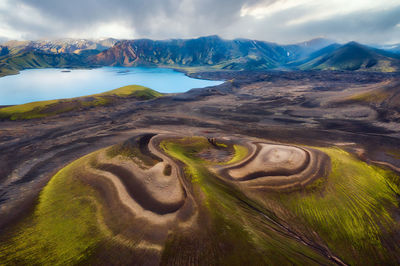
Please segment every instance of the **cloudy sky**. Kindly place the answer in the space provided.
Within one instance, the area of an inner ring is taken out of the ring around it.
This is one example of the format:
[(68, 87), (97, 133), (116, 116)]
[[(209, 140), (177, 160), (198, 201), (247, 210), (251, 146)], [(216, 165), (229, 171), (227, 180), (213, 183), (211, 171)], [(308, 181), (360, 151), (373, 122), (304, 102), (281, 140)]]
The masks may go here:
[(173, 38), (186, 38), (216, 34), (229, 39), (242, 37), (284, 43), (293, 43), (317, 37), (326, 37), (342, 42), (353, 40), (365, 43), (400, 43), (400, 0), (232, 0), (72, 0), (0, 0), (0, 40), (14, 39), (25, 40), (62, 38), (66, 37), (77, 38), (97, 38), (110, 37), (127, 39), (138, 38), (166, 39)]

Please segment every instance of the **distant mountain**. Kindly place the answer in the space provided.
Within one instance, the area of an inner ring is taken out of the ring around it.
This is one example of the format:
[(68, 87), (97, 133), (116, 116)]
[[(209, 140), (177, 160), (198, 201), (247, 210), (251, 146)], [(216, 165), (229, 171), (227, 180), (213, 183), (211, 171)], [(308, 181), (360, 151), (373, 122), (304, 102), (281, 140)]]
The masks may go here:
[(8, 41), (2, 44), (2, 47), (5, 47), (9, 50), (8, 55), (12, 56), (13, 55), (17, 54), (23, 50), (27, 49), (29, 45), (32, 42), (28, 41), (19, 41), (11, 40), (13, 41)]
[(330, 45), (335, 44), (335, 41), (330, 39), (322, 38), (316, 38), (311, 40), (291, 45), (287, 45), (283, 47), (289, 51), (289, 57), (291, 54), (291, 59), (296, 60), (300, 60), (305, 58), (311, 55), (312, 53)]
[(34, 42), (30, 45), (35, 48), (46, 52), (61, 53), (79, 53), (85, 50), (92, 50), (103, 51), (113, 46), (117, 41), (116, 39), (108, 39), (96, 41), (82, 39), (78, 40), (74, 39), (60, 39), (62, 40), (48, 41), (41, 41)]
[(400, 56), (396, 55), (396, 54), (365, 46), (355, 42), (351, 42), (340, 47), (334, 46), (329, 46), (319, 51), (312, 55), (299, 66), (300, 69), (331, 70), (339, 70), (360, 71), (365, 70), (372, 71), (391, 72), (400, 70)]
[(393, 44), (391, 45), (372, 45), (372, 47), (380, 49), (394, 53), (400, 54), (400, 44)]
[(3, 56), (7, 55), (9, 54), (9, 50), (8, 47), (4, 46), (0, 46), (0, 57)]
[(400, 44), (395, 45), (392, 46), (387, 50), (395, 53), (400, 53)]
[(342, 45), (335, 43), (330, 45), (329, 45), (319, 50), (313, 52), (309, 54), (303, 56), (298, 60), (293, 61), (289, 62), (286, 66), (288, 68), (295, 68), (302, 65), (307, 63), (315, 59), (328, 54), (334, 51), (342, 46)]
[(31, 48), (45, 52), (50, 53), (58, 54), (63, 53), (81, 53), (87, 50), (100, 52), (105, 50), (113, 46), (118, 40), (110, 38), (109, 39), (99, 40), (73, 39), (46, 40), (30, 41), (8, 41), (2, 45), (7, 47), (15, 53), (16, 53), (23, 49)]
[(224, 40), (217, 36), (209, 36), (195, 39), (156, 41), (146, 39), (119, 41), (111, 48), (91, 57), (89, 61), (98, 65), (121, 66), (159, 66), (182, 67), (208, 67), (218, 69), (249, 70), (266, 69), (291, 69), (340, 70), (359, 71), (364, 70), (390, 72), (399, 70), (399, 55), (381, 50), (372, 48), (353, 42), (343, 45), (339, 45), (328, 39), (317, 39), (293, 45), (280, 45), (273, 43), (246, 39)]
[(0, 77), (5, 75), (16, 74), (21, 70), (26, 69), (55, 67), (56, 68), (76, 68), (89, 67), (90, 65), (87, 61), (87, 57), (81, 55), (70, 53), (62, 53), (60, 54), (48, 53), (30, 48), (26, 48), (19, 51), (18, 53), (11, 55), (8, 54), (0, 57)]
[(335, 43), (335, 41), (330, 39), (324, 38), (317, 38), (307, 41), (294, 44), (301, 47), (307, 48), (311, 50), (316, 51), (321, 49), (325, 47)]
[(53, 67), (64, 68), (88, 67), (92, 66), (87, 59), (113, 46), (118, 40), (109, 38), (111, 39), (98, 40), (94, 41), (81, 39), (63, 39), (50, 41), (46, 40), (42, 41), (9, 41), (0, 46), (0, 77), (11, 74), (16, 74), (21, 70), (25, 69)]
[(354, 42), (343, 45), (338, 44), (329, 39), (319, 38), (291, 45), (281, 45), (269, 42), (245, 39), (225, 40), (215, 35), (193, 39), (151, 40), (147, 39), (127, 40), (106, 39), (102, 40), (85, 40), (65, 39), (50, 41), (9, 41), (0, 46), (0, 76), (16, 73), (20, 70), (28, 68), (53, 67), (80, 67), (103, 66), (153, 66), (183, 68), (245, 70), (273, 69), (334, 70), (365, 71), (381, 71), (388, 72), (400, 70), (400, 54), (365, 46)]
[(245, 39), (225, 40), (217, 36), (209, 36), (195, 39), (190, 39), (186, 40), (178, 39), (162, 41), (155, 41), (146, 39), (121, 41), (108, 50), (104, 51), (93, 58), (94, 62), (101, 65), (135, 66), (140, 65), (162, 65), (187, 67), (200, 66), (211, 66), (224, 69), (246, 69), (250, 68), (257, 69), (273, 68), (277, 67), (288, 59), (286, 49), (276, 44)]

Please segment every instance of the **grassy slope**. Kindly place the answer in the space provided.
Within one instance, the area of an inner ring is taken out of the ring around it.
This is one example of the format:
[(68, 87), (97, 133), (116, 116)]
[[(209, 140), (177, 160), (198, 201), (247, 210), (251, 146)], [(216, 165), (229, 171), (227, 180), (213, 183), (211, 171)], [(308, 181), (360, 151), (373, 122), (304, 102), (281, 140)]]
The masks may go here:
[[(400, 229), (398, 223), (393, 220), (392, 211), (398, 208), (399, 178), (391, 172), (364, 163), (342, 150), (334, 148), (321, 148), (332, 159), (332, 171), (326, 180), (311, 185), (309, 190), (277, 194), (263, 192), (263, 199), (247, 197), (235, 188), (224, 183), (208, 170), (207, 162), (197, 156), (200, 151), (212, 147), (205, 138), (196, 137), (177, 140), (165, 141), (160, 144), (165, 152), (185, 164), (185, 177), (192, 186), (194, 195), (200, 210), (201, 232), (191, 230), (189, 236), (179, 232), (170, 235), (165, 247), (162, 259), (164, 263), (183, 262), (191, 257), (196, 257), (210, 264), (236, 265), (250, 263), (254, 265), (267, 264), (313, 264), (317, 261), (323, 264), (331, 264), (328, 260), (306, 246), (277, 232), (278, 228), (264, 216), (279, 221), (274, 209), (268, 209), (269, 205), (263, 203), (274, 201), (279, 206), (295, 215), (295, 222), (304, 224), (319, 235), (334, 253), (348, 263), (361, 265), (382, 263), (391, 264), (397, 260), (392, 256), (399, 253), (398, 243), (393, 238), (393, 232)], [(81, 182), (76, 176), (81, 175), (85, 165), (90, 163), (91, 154), (72, 163), (57, 173), (40, 194), (39, 202), (32, 215), (12, 231), (12, 235), (8, 240), (0, 241), (0, 264), (25, 264), (64, 265), (88, 261), (95, 252), (97, 247), (112, 236), (104, 224), (102, 217), (104, 203), (95, 190)], [(244, 147), (237, 146), (233, 161), (244, 157), (247, 152)]]
[(232, 164), (240, 161), (244, 159), (248, 154), (248, 150), (243, 146), (234, 144), (233, 146), (234, 150), (234, 155), (231, 160), (225, 163), (227, 164)]
[[(300, 264), (306, 262), (313, 265), (317, 261), (330, 265), (330, 262), (309, 248), (274, 231), (274, 225), (263, 218), (262, 214), (250, 208), (248, 204), (256, 204), (235, 189), (223, 183), (210, 172), (204, 164), (205, 161), (195, 155), (210, 145), (205, 138), (188, 138), (180, 141), (165, 142), (161, 144), (166, 153), (185, 164), (185, 172), (193, 186), (198, 198), (202, 199), (200, 205), (206, 209), (206, 214), (211, 220), (211, 228), (202, 228), (213, 240), (206, 247), (199, 245), (198, 250), (205, 249), (204, 256), (209, 252), (218, 254), (210, 264), (239, 265), (246, 263), (254, 265)], [(178, 243), (182, 236), (172, 236), (166, 248), (164, 255), (164, 261), (168, 261), (168, 257), (180, 256), (176, 252), (193, 253), (185, 248), (185, 243)], [(234, 149), (239, 153), (234, 158), (243, 157), (243, 147)], [(229, 250), (223, 250), (217, 246), (227, 246), (229, 242)], [(175, 247), (173, 251), (171, 246)]]
[[(395, 232), (400, 229), (398, 224), (393, 217), (393, 211), (398, 208), (398, 196), (400, 191), (398, 187), (398, 177), (391, 172), (372, 166), (360, 161), (342, 150), (334, 148), (320, 148), (332, 158), (332, 171), (326, 181), (322, 180), (315, 182), (304, 192), (285, 193), (273, 195), (264, 195), (264, 199), (259, 202), (274, 200), (275, 204), (268, 203), (263, 206), (274, 206), (271, 210), (284, 208), (295, 216), (297, 221), (319, 234), (333, 252), (348, 263), (356, 264), (375, 263), (381, 262), (392, 263), (398, 259), (393, 255), (398, 253), (399, 246), (394, 238)], [(241, 241), (248, 241), (250, 245), (254, 245), (260, 248), (265, 248), (264, 253), (272, 252), (281, 256), (290, 255), (291, 262), (301, 262), (305, 259), (297, 254), (290, 254), (287, 249), (292, 249), (294, 244), (287, 239), (276, 236), (271, 239), (265, 238), (252, 242), (263, 234), (256, 230), (257, 223), (252, 224), (251, 219), (252, 215), (241, 210), (237, 192), (231, 191), (224, 186), (216, 185), (210, 180), (216, 180), (202, 165), (203, 161), (195, 157), (195, 153), (202, 148), (194, 144), (187, 146), (180, 144), (164, 144), (164, 149), (172, 156), (185, 163), (187, 173), (192, 179), (193, 183), (199, 184), (206, 196), (208, 205), (214, 216), (222, 216), (225, 221), (236, 222), (247, 225), (247, 239)], [(236, 210), (236, 213), (228, 213), (227, 210)], [(277, 262), (275, 257), (269, 263)], [(275, 243), (275, 239), (279, 239), (280, 243)]]
[(11, 75), (14, 75), (19, 73), (19, 71), (10, 67), (9, 66), (9, 65), (2, 63), (0, 63), (0, 77)]
[(79, 168), (86, 164), (86, 156), (76, 161), (63, 169), (56, 174), (40, 194), (39, 202), (32, 216), (18, 226), (13, 236), (10, 240), (0, 243), (0, 264), (33, 265), (37, 264), (44, 265), (56, 265), (75, 264), (88, 258), (96, 246), (105, 236), (98, 225), (97, 218), (100, 206), (98, 196), (95, 191), (78, 180), (74, 175)]
[(369, 91), (356, 94), (346, 99), (347, 101), (360, 103), (361, 104), (367, 104), (377, 106), (381, 108), (386, 109), (393, 111), (400, 111), (400, 84), (393, 84), (395, 85), (390, 85), (383, 88), (379, 88)]
[(118, 265), (123, 262), (132, 260), (132, 252), (131, 247), (137, 244), (137, 239), (129, 239), (121, 235), (126, 225), (123, 215), (112, 216), (113, 213), (101, 192), (88, 184), (81, 181), (81, 177), (87, 176), (86, 168), (91, 167), (95, 164), (98, 153), (107, 151), (103, 149), (85, 156), (73, 162), (62, 169), (53, 177), (41, 192), (36, 206), (33, 213), (10, 229), (7, 235), (2, 235), (0, 241), (0, 265), (86, 265), (91, 263), (105, 265), (114, 262)]
[(330, 248), (347, 262), (352, 264), (379, 263), (392, 263), (397, 260), (391, 255), (399, 252), (399, 245), (392, 239), (394, 231), (399, 229), (399, 224), (393, 220), (392, 211), (398, 208), (398, 195), (400, 191), (391, 178), (391, 172), (374, 167), (360, 161), (343, 150), (332, 148), (323, 148), (322, 150), (330, 156), (332, 163), (332, 171), (328, 177), (326, 182), (312, 192), (305, 193), (301, 192), (280, 196), (278, 200), (314, 229), (326, 242)]
[(158, 92), (143, 86), (135, 85), (128, 85), (130, 86), (126, 86), (106, 92), (99, 94), (91, 95), (94, 96), (109, 96), (128, 97), (132, 97), (145, 100), (153, 99), (162, 96), (162, 94)]
[(112, 103), (114, 97), (129, 98), (135, 98), (141, 100), (147, 100), (156, 98), (162, 96), (162, 94), (158, 92), (142, 86), (134, 85), (130, 85), (103, 93), (87, 96), (75, 98), (67, 99), (43, 101), (35, 102), (19, 105), (3, 108), (0, 109), (0, 118), (5, 119), (18, 120), (38, 118), (51, 116), (62, 113), (83, 108), (108, 105)]
[(300, 69), (332, 70), (345, 70), (354, 71), (358, 70), (367, 71), (394, 72), (399, 70), (399, 63), (398, 59), (392, 58), (376, 51), (375, 50), (356, 43), (349, 43), (335, 50), (312, 59), (312, 60), (300, 66)]
[(83, 58), (81, 56), (74, 54), (53, 54), (34, 51), (18, 50), (13, 52), (8, 55), (0, 58), (0, 77), (5, 76), (11, 74), (17, 74), (21, 70), (26, 69), (39, 68), (62, 67), (83, 67), (86, 65)]
[(353, 101), (364, 103), (372, 103), (379, 104), (391, 96), (389, 93), (382, 90), (373, 90), (375, 91), (366, 92), (354, 95), (348, 98), (348, 100)]

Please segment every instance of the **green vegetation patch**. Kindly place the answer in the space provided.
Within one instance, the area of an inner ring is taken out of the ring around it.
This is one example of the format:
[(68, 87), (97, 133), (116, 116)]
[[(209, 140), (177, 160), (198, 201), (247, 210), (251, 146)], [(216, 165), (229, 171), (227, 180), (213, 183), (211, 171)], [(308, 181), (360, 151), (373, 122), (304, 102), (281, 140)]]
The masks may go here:
[(70, 111), (95, 107), (109, 105), (119, 98), (134, 98), (140, 100), (148, 100), (163, 96), (162, 94), (146, 87), (135, 85), (130, 85), (106, 92), (82, 97), (67, 99), (54, 100), (34, 102), (25, 104), (2, 108), (0, 108), (0, 119), (21, 120), (46, 117), (52, 116)]
[(95, 249), (97, 245), (105, 236), (99, 226), (98, 217), (99, 210), (98, 197), (95, 191), (74, 177), (79, 168), (85, 163), (85, 156), (64, 168), (57, 173), (43, 190), (40, 195), (38, 204), (34, 211), (33, 215), (17, 226), (13, 235), (10, 239), (0, 244), (0, 264), (23, 265), (72, 265), (86, 260)]
[[(393, 236), (400, 230), (398, 222), (393, 219), (393, 212), (399, 208), (400, 182), (399, 177), (391, 171), (367, 164), (339, 148), (318, 148), (331, 157), (331, 173), (323, 182), (312, 184), (313, 189), (283, 193), (261, 192), (260, 198), (220, 179), (209, 167), (218, 164), (207, 161), (198, 155), (206, 149), (230, 149), (229, 145), (216, 147), (202, 137), (187, 138), (163, 140), (160, 145), (164, 152), (184, 165), (185, 184), (189, 184), (196, 207), (196, 219), (200, 220), (201, 228), (194, 227), (190, 230), (171, 230), (162, 255), (162, 264), (188, 264), (187, 258), (198, 258), (207, 265), (240, 265), (305, 264), (309, 265), (318, 264), (328, 265), (333, 263), (328, 258), (292, 236), (293, 232), (307, 240), (310, 233), (326, 245), (333, 254), (351, 265), (395, 264), (400, 250), (398, 242)], [(94, 153), (81, 158), (59, 171), (42, 191), (33, 214), (13, 228), (8, 238), (4, 237), (0, 243), (0, 265), (74, 265), (90, 261), (102, 245), (114, 241), (116, 237), (104, 222), (105, 203), (98, 192), (78, 178), (85, 174), (85, 168), (95, 163)], [(148, 155), (144, 149), (152, 135), (146, 134), (132, 138), (131, 143), (135, 154)], [(242, 160), (248, 152), (245, 146), (235, 145), (235, 154), (228, 164)], [(114, 157), (127, 150), (107, 149)], [(170, 174), (171, 168), (165, 168), (163, 174)], [(128, 146), (128, 156), (132, 155), (132, 147)]]
[(248, 154), (249, 151), (248, 150), (245, 146), (235, 144), (233, 145), (234, 151), (234, 155), (230, 161), (226, 162), (226, 164), (233, 164), (239, 162), (245, 158)]
[(2, 108), (0, 110), (0, 119), (22, 120), (47, 117), (71, 111), (90, 107), (103, 106), (108, 104), (112, 102), (112, 99), (102, 98), (98, 98), (74, 99), (70, 99), (54, 100), (34, 102), (25, 104)]
[(349, 100), (362, 102), (371, 103), (376, 103), (378, 104), (382, 102), (390, 97), (390, 94), (384, 91), (373, 91), (371, 92), (367, 92), (355, 95), (350, 97)]
[[(188, 236), (177, 233), (171, 235), (163, 253), (163, 263), (168, 264), (168, 258), (173, 258), (172, 262), (179, 260), (181, 254), (189, 254), (195, 252), (210, 265), (242, 265), (246, 263), (253, 265), (288, 264), (301, 264), (306, 262), (311, 265), (318, 261), (324, 264), (331, 264), (328, 260), (304, 245), (277, 232), (276, 224), (265, 218), (264, 214), (272, 219), (276, 218), (273, 214), (245, 196), (240, 191), (225, 183), (208, 170), (208, 162), (197, 156), (203, 149), (209, 148), (210, 143), (204, 138), (195, 137), (179, 139), (166, 140), (161, 143), (161, 147), (165, 152), (185, 164), (185, 177), (192, 183), (194, 192), (201, 210), (201, 215), (205, 215), (210, 222), (204, 222), (199, 235), (194, 238), (195, 233)], [(193, 246), (193, 237), (196, 241), (196, 248), (192, 250), (186, 250)], [(239, 153), (243, 156), (242, 149)]]
[(400, 151), (398, 150), (393, 149), (389, 150), (386, 150), (385, 153), (390, 156), (396, 159), (400, 160)]
[(162, 94), (156, 91), (146, 87), (137, 85), (128, 85), (130, 86), (126, 86), (106, 92), (100, 94), (92, 95), (95, 96), (109, 96), (128, 97), (132, 97), (137, 98), (143, 100), (148, 100), (160, 97), (164, 94)]
[[(280, 201), (313, 228), (327, 243), (331, 250), (351, 264), (394, 262), (394, 258), (389, 254), (395, 254), (399, 249), (399, 245), (391, 239), (392, 233), (400, 228), (393, 219), (391, 211), (398, 208), (398, 199), (399, 187), (393, 181), (398, 179), (394, 178), (391, 172), (367, 164), (357, 159), (345, 151), (335, 148), (319, 148), (330, 156), (332, 165), (332, 170), (322, 188), (314, 191), (300, 192), (280, 195)], [(394, 250), (388, 251), (389, 246)], [(390, 244), (384, 246), (385, 242)]]
[[(391, 263), (397, 260), (396, 255), (400, 250), (394, 236), (400, 229), (393, 217), (393, 212), (399, 208), (400, 178), (391, 171), (369, 165), (346, 152), (336, 148), (319, 148), (331, 157), (332, 169), (328, 177), (314, 182), (306, 190), (287, 193), (264, 193), (261, 200), (243, 195), (240, 191), (224, 183), (213, 173), (208, 170), (211, 162), (201, 159), (196, 155), (208, 146), (206, 139), (197, 138), (187, 139), (164, 141), (161, 145), (165, 152), (185, 164), (185, 175), (200, 192), (202, 203), (207, 209), (213, 220), (215, 241), (222, 243), (229, 238), (233, 246), (241, 246), (236, 241), (246, 242), (249, 246), (240, 249), (256, 248), (264, 254), (263, 263), (276, 263), (278, 259), (283, 263), (303, 263), (308, 260), (305, 255), (315, 258), (318, 255), (307, 247), (289, 238), (277, 233), (281, 228), (271, 231), (276, 225), (265, 219), (266, 215), (272, 220), (288, 219), (294, 228), (301, 228), (307, 232), (316, 232), (333, 253), (347, 263), (354, 264), (375, 264), (380, 262)], [(246, 147), (236, 146), (235, 155), (229, 163), (241, 160), (247, 155)], [(261, 259), (257, 253), (253, 253), (254, 259)], [(225, 229), (227, 228), (235, 228), (235, 233)], [(273, 260), (269, 261), (268, 256), (274, 256)], [(327, 258), (319, 258), (320, 262)], [(223, 236), (218, 233), (224, 231)]]
[(166, 153), (175, 158), (181, 161), (186, 165), (185, 172), (188, 173), (191, 178), (190, 182), (198, 182), (201, 175), (199, 167), (195, 167), (200, 165), (204, 160), (197, 156), (200, 151), (212, 145), (204, 138), (200, 137), (193, 137), (191, 138), (185, 138), (178, 140), (169, 142), (163, 141), (160, 145)]

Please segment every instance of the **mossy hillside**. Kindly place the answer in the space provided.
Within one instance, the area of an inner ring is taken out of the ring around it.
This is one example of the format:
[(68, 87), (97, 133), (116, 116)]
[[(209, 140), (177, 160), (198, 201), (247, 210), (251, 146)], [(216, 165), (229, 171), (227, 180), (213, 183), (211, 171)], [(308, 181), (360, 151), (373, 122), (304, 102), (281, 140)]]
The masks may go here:
[(93, 96), (110, 96), (127, 97), (131, 97), (140, 99), (144, 100), (148, 100), (156, 98), (163, 96), (164, 95), (156, 91), (146, 87), (138, 85), (129, 85), (106, 92), (98, 94), (92, 95)]
[(101, 97), (97, 97), (91, 100), (77, 99), (70, 99), (54, 100), (34, 102), (25, 104), (7, 107), (0, 109), (0, 119), (20, 120), (24, 120), (38, 118), (48, 117), (67, 112), (80, 109), (106, 105), (111, 103), (112, 99), (108, 99)]
[(373, 49), (357, 43), (352, 42), (338, 48), (323, 54), (301, 65), (300, 64), (300, 69), (306, 70), (308, 69), (323, 70), (337, 70), (360, 71), (368, 71), (391, 72), (398, 71), (398, 66), (397, 57), (377, 49)]
[(2, 77), (10, 75), (14, 75), (19, 73), (19, 71), (11, 68), (8, 67), (10, 66), (0, 63), (0, 77)]
[(349, 98), (349, 100), (359, 102), (371, 103), (376, 104), (380, 104), (391, 96), (390, 94), (384, 91), (373, 91), (369, 92), (366, 92), (354, 95)]
[[(336, 148), (320, 148), (331, 157), (332, 169), (326, 181), (322, 183), (320, 187), (306, 192), (297, 192), (289, 194), (281, 194), (279, 200), (318, 233), (326, 242), (333, 252), (340, 256), (347, 262), (353, 264), (372, 264), (386, 261), (388, 264), (396, 259), (388, 254), (393, 254), (393, 250), (399, 250), (399, 246), (389, 237), (395, 230), (399, 230), (398, 224), (393, 220), (392, 211), (398, 207), (398, 199), (399, 187), (393, 182), (397, 177), (389, 171), (366, 164), (344, 151)], [(390, 253), (388, 248), (393, 249)]]
[(234, 150), (234, 155), (231, 160), (225, 163), (228, 164), (233, 164), (237, 162), (239, 162), (245, 158), (248, 154), (248, 149), (245, 147), (241, 145), (234, 144), (233, 146)]
[(13, 106), (2, 108), (0, 108), (0, 119), (21, 120), (46, 117), (52, 116), (70, 111), (95, 107), (109, 105), (116, 101), (119, 98), (134, 98), (140, 100), (148, 100), (163, 96), (162, 94), (146, 87), (135, 85), (130, 85), (106, 92), (82, 97), (67, 99), (54, 100), (34, 102), (30, 103)]
[[(303, 191), (288, 193), (272, 193), (264, 197), (259, 203), (266, 208), (271, 207), (272, 217), (276, 209), (287, 209), (281, 213), (289, 212), (297, 218), (295, 227), (315, 231), (328, 245), (331, 251), (346, 262), (355, 264), (360, 263), (374, 264), (383, 261), (389, 263), (397, 260), (394, 256), (399, 250), (399, 246), (392, 237), (395, 231), (400, 229), (397, 223), (393, 220), (392, 211), (398, 209), (399, 177), (392, 172), (378, 167), (368, 165), (342, 150), (334, 148), (320, 148), (332, 159), (332, 171), (327, 178), (319, 179), (311, 184)], [(219, 221), (228, 222), (236, 221), (243, 224), (249, 225), (250, 221), (248, 208), (241, 206), (238, 198), (268, 213), (265, 209), (253, 201), (217, 181), (219, 179), (208, 171), (204, 163), (208, 163), (195, 155), (202, 149), (207, 148), (208, 143), (202, 139), (195, 140), (183, 140), (161, 145), (168, 154), (181, 161), (186, 165), (186, 175), (191, 178), (191, 182), (199, 186), (202, 192), (206, 195), (204, 203), (213, 215), (221, 216)], [(256, 222), (251, 227), (246, 229), (253, 240), (258, 238), (250, 234), (260, 225)], [(281, 253), (285, 249), (275, 242), (273, 247), (278, 247), (276, 252)], [(255, 246), (260, 247), (265, 238)], [(287, 239), (281, 240), (287, 246)], [(256, 235), (260, 236), (263, 228)], [(233, 158), (239, 156), (237, 151)], [(246, 216), (246, 221), (240, 221)], [(274, 240), (269, 240), (269, 246)], [(299, 258), (294, 255), (294, 261)], [(253, 218), (258, 215), (252, 214)], [(255, 243), (250, 241), (250, 245)]]
[[(86, 168), (96, 166), (98, 153), (106, 151), (103, 149), (78, 159), (61, 170), (54, 176), (42, 191), (33, 214), (14, 226), (7, 236), (3, 236), (0, 246), (0, 265), (84, 265), (100, 259), (96, 264), (106, 261), (110, 263), (121, 263), (125, 261), (132, 261), (134, 255), (131, 247), (141, 239), (125, 237), (124, 233), (131, 224), (132, 220), (128, 221), (119, 208), (110, 209), (104, 193), (96, 187), (82, 181), (86, 179), (87, 173)], [(126, 256), (121, 258), (119, 251)]]
[(0, 58), (0, 77), (12, 74), (18, 74), (20, 70), (26, 69), (49, 68), (83, 68), (88, 67), (88, 63), (86, 62), (85, 58), (81, 56), (76, 54), (64, 53), (55, 54), (51, 53), (46, 53), (39, 51), (30, 51), (23, 49), (15, 48), (17, 49), (11, 49), (10, 53)]
[[(241, 265), (248, 263), (253, 265), (298, 264), (331, 264), (330, 260), (313, 249), (285, 233), (277, 224), (285, 218), (258, 198), (250, 198), (234, 186), (226, 183), (209, 170), (212, 163), (201, 158), (199, 154), (206, 149), (216, 148), (205, 138), (193, 137), (194, 138), (172, 139), (163, 141), (160, 146), (167, 154), (184, 164), (185, 176), (198, 206), (201, 225), (200, 230), (172, 231), (164, 248), (162, 262), (166, 264), (178, 261), (187, 262), (187, 258), (198, 258), (210, 265)], [(311, 184), (314, 188), (287, 193), (264, 193), (264, 201), (274, 201), (274, 204), (295, 216), (295, 222), (288, 220), (286, 226), (300, 228), (309, 229), (319, 235), (333, 253), (348, 264), (391, 264), (397, 260), (391, 254), (398, 254), (398, 244), (391, 238), (399, 227), (392, 217), (392, 211), (398, 209), (399, 177), (390, 171), (363, 163), (343, 150), (332, 148), (320, 148), (331, 157), (332, 171), (323, 182)], [(111, 243), (114, 236), (103, 221), (105, 203), (96, 191), (78, 179), (85, 171), (85, 167), (94, 163), (93, 154), (82, 158), (67, 166), (56, 174), (41, 193), (38, 204), (33, 215), (22, 223), (17, 225), (10, 239), (0, 242), (0, 264), (11, 265), (60, 265), (85, 263), (98, 255), (99, 246), (110, 243), (102, 252), (107, 252), (108, 247), (116, 247)], [(244, 158), (248, 150), (244, 147), (238, 145), (232, 158)], [(228, 145), (218, 147), (218, 149), (228, 149), (233, 148)], [(298, 223), (305, 226), (296, 227)]]
[(95, 191), (77, 179), (75, 176), (78, 170), (87, 163), (87, 157), (83, 157), (64, 168), (57, 173), (43, 190), (40, 195), (38, 204), (34, 211), (33, 215), (17, 226), (12, 238), (0, 244), (0, 264), (9, 265), (72, 265), (86, 260), (94, 251), (98, 243), (107, 237), (99, 223), (101, 208), (99, 198)]
[[(194, 191), (197, 192), (196, 198), (201, 199), (200, 203), (207, 215), (211, 220), (211, 227), (201, 229), (206, 231), (201, 234), (207, 233), (210, 239), (208, 245), (204, 244), (203, 249), (212, 254), (217, 253), (215, 260), (210, 263), (227, 265), (239, 265), (244, 263), (263, 264), (300, 264), (306, 261), (310, 264), (320, 261), (330, 265), (328, 260), (304, 245), (275, 231), (279, 230), (275, 224), (264, 218), (265, 213), (274, 219), (273, 215), (254, 202), (247, 198), (240, 192), (222, 181), (208, 170), (206, 161), (196, 155), (204, 149), (213, 148), (205, 138), (195, 137), (178, 140), (164, 141), (160, 144), (166, 153), (185, 164), (185, 175), (193, 185)], [(173, 253), (173, 249), (181, 251), (186, 244), (179, 235), (172, 235), (163, 256), (164, 260), (168, 260), (168, 257), (180, 255)], [(233, 158), (243, 157), (244, 151), (236, 147), (237, 154)], [(212, 245), (229, 246), (229, 251), (217, 247)]]

